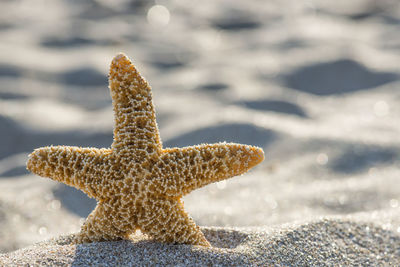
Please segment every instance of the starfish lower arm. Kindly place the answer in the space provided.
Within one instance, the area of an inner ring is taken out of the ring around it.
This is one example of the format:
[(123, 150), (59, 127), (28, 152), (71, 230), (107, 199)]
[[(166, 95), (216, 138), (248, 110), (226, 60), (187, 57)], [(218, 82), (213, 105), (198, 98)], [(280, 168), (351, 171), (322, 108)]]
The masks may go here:
[[(211, 246), (205, 238), (199, 227), (195, 224), (193, 220), (184, 210), (183, 204), (180, 199), (176, 200), (172, 199), (166, 199), (162, 202), (149, 202), (145, 207), (145, 209), (153, 211), (151, 216), (144, 217), (139, 219), (139, 222), (141, 226), (141, 230), (145, 233), (155, 237), (156, 240), (164, 242), (173, 242), (206, 246)], [(165, 225), (170, 225), (169, 229), (165, 229)]]
[(79, 243), (96, 242), (103, 241), (118, 240), (129, 235), (131, 227), (127, 228), (130, 230), (122, 230), (116, 227), (116, 225), (120, 225), (119, 223), (115, 224), (115, 223), (112, 219), (109, 208), (101, 202), (99, 202), (95, 209), (91, 213), (88, 217), (85, 222), (82, 226), (81, 231), (77, 237), (75, 242)]

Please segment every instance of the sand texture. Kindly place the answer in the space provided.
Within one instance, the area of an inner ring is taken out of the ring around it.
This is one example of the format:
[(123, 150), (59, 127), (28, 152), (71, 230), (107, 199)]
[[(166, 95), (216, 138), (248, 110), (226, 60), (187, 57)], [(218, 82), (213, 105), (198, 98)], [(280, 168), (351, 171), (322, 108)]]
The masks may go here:
[(256, 229), (234, 228), (203, 228), (202, 230), (213, 247), (209, 248), (186, 245), (169, 245), (150, 241), (142, 236), (133, 237), (134, 241), (120, 241), (75, 245), (71, 244), (74, 235), (63, 236), (44, 242), (4, 255), (0, 255), (0, 263), (7, 265), (20, 265), (83, 266), (138, 266), (142, 265), (153, 266), (253, 266), (336, 266), (340, 265), (349, 266), (376, 266), (380, 265), (395, 266), (400, 265), (400, 237), (392, 232), (368, 223), (358, 223), (346, 220), (332, 219), (325, 219), (309, 223), (286, 225), (277, 230), (260, 228)]
[[(395, 0), (313, 1), (257, 1), (206, 0), (196, 6), (190, 1), (156, 1), (164, 7), (154, 6), (154, 2), (121, 0), (110, 2), (101, 0), (69, 1), (65, 0), (39, 1), (0, 1), (0, 254), (0, 262), (17, 264), (30, 263), (83, 265), (89, 262), (132, 264), (139, 262), (146, 263), (192, 264), (251, 265), (273, 264), (290, 266), (313, 265), (399, 265), (400, 239), (400, 2)], [(209, 249), (176, 245), (163, 245), (146, 240), (126, 241), (76, 246), (68, 245), (68, 235), (77, 233), (96, 203), (78, 190), (29, 173), (25, 167), (28, 154), (38, 147), (53, 145), (71, 145), (87, 147), (111, 147), (114, 115), (106, 79), (110, 62), (119, 51), (129, 56), (152, 87), (160, 136), (165, 148), (227, 141), (263, 147), (266, 160), (244, 175), (204, 187), (184, 197), (185, 209), (202, 228), (214, 247)]]

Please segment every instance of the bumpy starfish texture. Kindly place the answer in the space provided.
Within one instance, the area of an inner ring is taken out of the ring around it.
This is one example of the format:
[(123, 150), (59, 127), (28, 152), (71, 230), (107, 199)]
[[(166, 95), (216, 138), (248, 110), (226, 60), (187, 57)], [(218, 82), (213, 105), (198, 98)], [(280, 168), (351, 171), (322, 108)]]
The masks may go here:
[(181, 243), (205, 246), (211, 246), (199, 228), (184, 210), (182, 197), (197, 188), (241, 174), (261, 162), (265, 158), (262, 149), (246, 145), (230, 143), (205, 144), (181, 148), (162, 148), (153, 105), (151, 88), (125, 55), (119, 54), (112, 61), (109, 74), (109, 85), (115, 116), (114, 138), (111, 148), (87, 148), (64, 146), (52, 146), (39, 148), (29, 155), (27, 168), (34, 173), (66, 184), (81, 190), (91, 197), (97, 199), (97, 206), (85, 221), (75, 242), (80, 243), (126, 239), (138, 229), (158, 241), (172, 243)]

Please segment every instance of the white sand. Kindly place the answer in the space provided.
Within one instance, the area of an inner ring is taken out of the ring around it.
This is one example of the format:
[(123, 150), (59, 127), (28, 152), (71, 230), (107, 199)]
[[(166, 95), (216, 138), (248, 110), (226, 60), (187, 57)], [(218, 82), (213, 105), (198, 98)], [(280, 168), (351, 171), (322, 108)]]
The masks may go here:
[[(172, 263), (187, 259), (191, 264), (202, 263), (245, 263), (255, 259), (257, 263), (306, 264), (390, 264), (399, 265), (400, 145), (400, 3), (391, 0), (323, 1), (245, 1), (204, 1), (196, 7), (189, 1), (159, 1), (169, 10), (170, 20), (163, 9), (152, 9), (147, 1), (120, 1), (114, 7), (101, 0), (75, 1), (44, 1), (40, 3), (25, 0), (0, 2), (0, 252), (10, 252), (50, 238), (77, 232), (83, 220), (96, 203), (74, 189), (28, 174), (24, 167), (27, 154), (37, 147), (53, 144), (105, 147), (111, 145), (113, 117), (106, 76), (111, 58), (120, 51), (129, 55), (153, 87), (160, 132), (165, 146), (184, 146), (207, 142), (230, 141), (262, 146), (267, 159), (248, 174), (200, 189), (185, 197), (185, 207), (199, 225), (210, 227), (240, 227), (235, 230), (242, 234), (242, 227), (252, 227), (245, 240), (230, 248), (199, 249), (182, 246), (167, 246), (146, 242), (138, 244), (120, 243), (76, 247), (46, 243), (27, 248), (35, 257), (23, 256), (25, 250), (2, 255), (1, 259), (28, 261), (50, 259), (60, 263), (83, 263), (103, 255), (94, 253), (88, 258), (83, 257), (95, 247), (103, 250), (106, 263), (112, 260), (128, 261), (135, 255), (141, 259), (160, 254), (160, 260)], [(225, 237), (220, 243), (209, 236), (215, 244), (230, 244), (235, 237), (219, 228), (207, 228)], [(320, 221), (322, 215), (336, 220)], [(114, 245), (123, 251), (116, 256)], [(47, 253), (54, 248), (58, 253)]]

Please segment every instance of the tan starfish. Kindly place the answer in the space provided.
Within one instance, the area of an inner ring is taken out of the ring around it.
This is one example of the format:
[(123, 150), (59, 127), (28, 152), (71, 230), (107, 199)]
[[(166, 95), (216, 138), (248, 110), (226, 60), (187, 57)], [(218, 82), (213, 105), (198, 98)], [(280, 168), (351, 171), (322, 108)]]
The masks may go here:
[(246, 145), (230, 143), (205, 144), (181, 148), (162, 148), (153, 105), (151, 88), (124, 54), (119, 54), (112, 61), (109, 74), (109, 86), (113, 102), (115, 117), (114, 139), (111, 148), (87, 148), (64, 146), (54, 146), (38, 148), (28, 156), (27, 168), (34, 173), (66, 184), (81, 190), (91, 197), (95, 198), (98, 203), (94, 211), (88, 216), (79, 233), (76, 242), (81, 243), (100, 241), (126, 239), (138, 229), (158, 241), (210, 246), (199, 228), (184, 210), (181, 198), (193, 190), (214, 182), (220, 181), (245, 172), (265, 159), (262, 149)]

